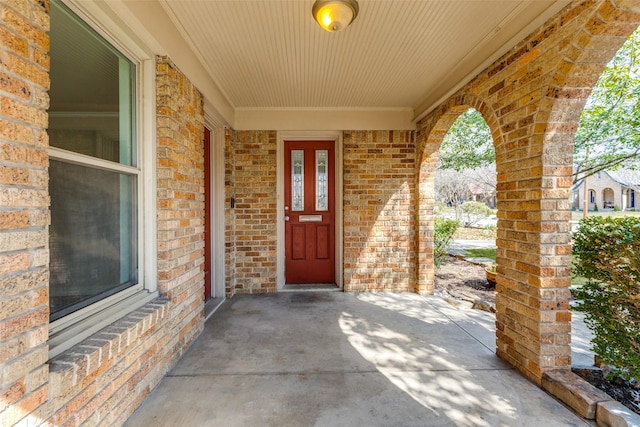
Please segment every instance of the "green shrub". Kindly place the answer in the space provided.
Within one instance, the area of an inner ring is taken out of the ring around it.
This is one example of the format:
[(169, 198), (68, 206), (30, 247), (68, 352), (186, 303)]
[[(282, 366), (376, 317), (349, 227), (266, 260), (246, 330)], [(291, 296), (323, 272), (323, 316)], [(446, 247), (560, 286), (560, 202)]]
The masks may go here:
[(494, 215), (494, 210), (489, 207), (485, 203), (473, 201), (469, 201), (462, 204), (460, 208), (462, 220), (465, 227), (470, 227), (476, 224), (480, 219), (488, 217)]
[(586, 283), (576, 290), (576, 297), (579, 301), (575, 308), (585, 313), (585, 323), (595, 333), (592, 342), (593, 349), (606, 363), (621, 369), (636, 379), (640, 379), (640, 218), (628, 216), (624, 217), (600, 217), (594, 216), (583, 219), (574, 237), (573, 252), (575, 260), (573, 274), (587, 279)]
[(439, 267), (443, 258), (447, 255), (447, 250), (455, 233), (459, 226), (459, 221), (451, 219), (436, 217), (434, 223), (434, 260), (436, 267)]

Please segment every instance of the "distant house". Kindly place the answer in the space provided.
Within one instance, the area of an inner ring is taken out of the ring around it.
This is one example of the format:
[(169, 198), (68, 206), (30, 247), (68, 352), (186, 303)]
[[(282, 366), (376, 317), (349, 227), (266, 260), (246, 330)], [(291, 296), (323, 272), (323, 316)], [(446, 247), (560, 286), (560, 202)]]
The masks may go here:
[[(587, 184), (588, 210), (603, 209), (636, 210), (636, 190), (640, 191), (640, 172), (626, 169), (620, 169), (616, 171), (602, 171), (587, 178)], [(583, 179), (576, 183), (572, 188), (573, 194), (573, 207), (581, 211), (584, 207), (585, 188), (584, 187), (585, 180)]]
[(496, 188), (495, 184), (491, 184), (483, 182), (473, 182), (468, 185), (470, 195), (468, 200), (486, 203), (489, 207), (494, 208), (496, 207)]

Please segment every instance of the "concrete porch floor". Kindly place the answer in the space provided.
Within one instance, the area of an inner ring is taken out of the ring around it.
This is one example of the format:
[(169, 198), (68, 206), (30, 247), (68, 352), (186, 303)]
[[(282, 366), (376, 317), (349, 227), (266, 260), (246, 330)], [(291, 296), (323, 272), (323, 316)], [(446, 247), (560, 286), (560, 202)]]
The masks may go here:
[(451, 307), (438, 297), (425, 297), (414, 294), (349, 294), (334, 292), (303, 292), (252, 296), (240, 295), (226, 301), (207, 322), (204, 332), (128, 421), (127, 426), (445, 426), (592, 426), (495, 356), (494, 316), (475, 310), (462, 310)]

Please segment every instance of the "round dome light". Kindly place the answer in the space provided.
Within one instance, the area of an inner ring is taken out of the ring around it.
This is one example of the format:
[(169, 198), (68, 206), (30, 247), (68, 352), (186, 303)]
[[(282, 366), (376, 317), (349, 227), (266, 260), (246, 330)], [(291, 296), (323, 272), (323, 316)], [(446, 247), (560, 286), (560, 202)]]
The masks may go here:
[(357, 16), (359, 9), (357, 2), (354, 0), (317, 0), (314, 4), (312, 10), (314, 18), (323, 29), (330, 32), (339, 32), (348, 26)]

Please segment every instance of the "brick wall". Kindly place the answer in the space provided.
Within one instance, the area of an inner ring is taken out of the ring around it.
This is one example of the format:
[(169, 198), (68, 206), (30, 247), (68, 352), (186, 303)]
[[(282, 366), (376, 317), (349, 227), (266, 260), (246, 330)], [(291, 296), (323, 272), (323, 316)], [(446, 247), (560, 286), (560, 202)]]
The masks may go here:
[[(373, 131), (369, 132), (344, 132), (344, 195), (338, 190), (337, 197), (344, 197), (344, 287), (346, 291), (413, 291), (415, 286), (415, 268), (414, 209), (411, 201), (414, 196), (415, 151), (412, 132)], [(238, 131), (228, 130), (226, 136), (225, 168), (226, 208), (226, 294), (276, 292), (277, 197), (276, 151), (277, 133), (272, 131)], [(235, 208), (230, 207), (232, 197), (235, 201)]]
[(359, 131), (344, 133), (344, 190), (344, 290), (352, 292), (363, 291), (414, 291), (416, 282), (415, 229), (415, 213), (413, 203), (415, 195), (415, 150), (412, 131)]
[[(419, 237), (428, 236), (432, 222), (433, 203), (432, 180), (434, 160), (443, 135), (455, 116), (469, 107), (475, 107), (483, 114), (492, 131), (496, 148), (498, 205), (497, 353), (539, 384), (544, 370), (570, 366), (570, 321), (569, 300), (570, 268), (569, 203), (572, 168), (573, 136), (586, 98), (606, 63), (640, 22), (640, 15), (616, 7), (611, 1), (574, 2), (480, 74), (465, 87), (418, 123), (417, 143), (420, 149)], [(433, 268), (425, 262), (419, 273), (421, 289), (429, 289)], [(420, 260), (429, 260), (432, 256), (432, 246), (420, 241)]]
[(201, 96), (168, 59), (160, 58), (157, 67), (158, 173), (158, 254), (160, 298), (134, 311), (56, 357), (48, 361), (48, 232), (49, 216), (47, 135), (48, 79), (48, 2), (0, 2), (0, 287), (0, 425), (48, 423), (52, 425), (106, 424), (121, 425), (182, 354), (203, 328), (203, 146), (203, 113)]
[(0, 425), (9, 425), (39, 410), (49, 395), (47, 360), (48, 356), (48, 232), (49, 216), (47, 135), (46, 135), (49, 80), (48, 2), (0, 2)]
[(41, 416), (56, 425), (78, 425), (86, 422), (92, 424), (104, 423), (121, 425), (140, 404), (203, 329), (203, 232), (204, 204), (203, 200), (204, 170), (202, 97), (168, 58), (157, 58), (157, 195), (158, 229), (158, 286), (161, 297), (124, 317), (50, 361), (50, 398)]
[(50, 382), (49, 399), (31, 421), (46, 420), (55, 426), (105, 423), (111, 425), (122, 425), (166, 373), (176, 359), (173, 353), (180, 352), (182, 348), (176, 348), (174, 333), (178, 327), (171, 317), (176, 308), (172, 302), (165, 298), (159, 298), (119, 320), (51, 360), (49, 364)]
[(203, 328), (203, 288), (204, 154), (202, 142), (204, 133), (202, 97), (170, 60), (161, 56), (157, 61), (157, 105), (157, 204), (158, 226), (158, 286), (161, 297), (133, 312), (63, 353), (50, 361), (50, 398), (41, 409), (39, 418), (48, 420), (55, 425), (106, 424), (122, 425), (190, 345)]
[(204, 133), (202, 97), (170, 60), (161, 56), (157, 61), (157, 105), (157, 204), (158, 226), (158, 286), (161, 297), (122, 318), (50, 361), (50, 397), (41, 411), (40, 418), (47, 419), (55, 425), (106, 424), (121, 425), (140, 404), (203, 329), (203, 288), (204, 154), (202, 142)]
[[(566, 367), (569, 363), (570, 317), (568, 298), (570, 248), (568, 229), (572, 139), (580, 112), (590, 89), (608, 60), (640, 22), (640, 17), (606, 1), (574, 2), (418, 123), (418, 132), (344, 132), (344, 254), (345, 290), (429, 291), (432, 284), (433, 171), (441, 137), (460, 112), (471, 105), (481, 111), (491, 128), (496, 146), (498, 169), (498, 273), (497, 353), (538, 383), (544, 370)], [(48, 1), (0, 0), (0, 426), (20, 422), (66, 425), (109, 423), (120, 426), (202, 329), (203, 198), (202, 97), (167, 58), (158, 58), (158, 281), (162, 297), (133, 312), (48, 362), (48, 163), (46, 134), (48, 97)], [(233, 132), (226, 132), (226, 226), (227, 294), (274, 291), (276, 284), (276, 132)], [(230, 209), (231, 196), (237, 207)]]
[(157, 148), (158, 290), (173, 302), (172, 320), (180, 333), (169, 342), (170, 348), (179, 349), (173, 356), (175, 362), (203, 327), (204, 277), (204, 115), (202, 95), (196, 89), (167, 57), (159, 57), (157, 65)]
[(228, 140), (226, 180), (228, 205), (231, 197), (235, 197), (235, 209), (228, 208), (226, 217), (227, 241), (227, 260), (233, 265), (226, 270), (233, 276), (227, 277), (227, 293), (263, 293), (276, 291), (276, 249), (277, 193), (276, 156), (277, 133), (273, 131), (231, 131)]

